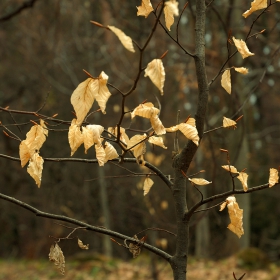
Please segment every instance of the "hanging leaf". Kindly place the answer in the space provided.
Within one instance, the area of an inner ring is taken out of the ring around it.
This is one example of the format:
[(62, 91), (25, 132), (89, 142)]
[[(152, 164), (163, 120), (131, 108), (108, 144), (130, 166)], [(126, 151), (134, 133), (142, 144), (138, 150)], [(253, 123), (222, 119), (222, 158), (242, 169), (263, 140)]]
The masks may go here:
[(199, 144), (199, 138), (197, 129), (191, 125), (187, 123), (182, 123), (178, 125), (178, 129), (185, 135), (185, 137), (192, 141), (198, 146)]
[(224, 117), (223, 118), (223, 127), (225, 128), (229, 127), (233, 127), (235, 129), (236, 127), (237, 122), (236, 124), (236, 122), (228, 118)]
[[(165, 128), (166, 130), (166, 132), (177, 132), (175, 131), (179, 130), (179, 126), (178, 125), (174, 125), (176, 126), (173, 126), (169, 128)], [(185, 123), (190, 125), (194, 127), (196, 127), (196, 123), (194, 118), (189, 118)]]
[(49, 258), (50, 261), (54, 262), (55, 266), (57, 266), (58, 269), (63, 276), (65, 273), (65, 259), (63, 253), (61, 249), (57, 243), (54, 244), (56, 245), (52, 245), (50, 249)]
[(82, 241), (78, 238), (78, 245), (81, 249), (86, 250), (90, 249), (89, 248), (89, 244), (85, 245), (84, 245)]
[(119, 39), (124, 47), (131, 52), (135, 52), (133, 45), (132, 39), (128, 36), (121, 30), (120, 29), (113, 26), (109, 26), (108, 24), (108, 27)]
[[(246, 18), (254, 12), (258, 10), (263, 9), (267, 7), (267, 0), (254, 0), (251, 4), (251, 8), (242, 14), (244, 18), (245, 17)], [(278, 1), (280, 0), (276, 0)]]
[(163, 64), (161, 59), (155, 59), (148, 63), (148, 64), (145, 70), (145, 75), (143, 76), (147, 77), (148, 76), (157, 88), (160, 90), (162, 96), (163, 94), (163, 90), (165, 79), (165, 72)]
[(239, 173), (235, 167), (231, 165), (222, 165), (224, 166), (220, 166), (229, 172), (238, 174)]
[[(128, 142), (127, 145), (127, 149), (131, 149), (132, 150), (135, 157), (137, 159), (144, 154), (145, 154), (146, 150), (146, 145), (144, 141), (143, 140), (147, 138), (146, 134), (142, 134), (144, 135), (136, 135), (131, 138)], [(134, 148), (131, 148), (132, 147)]]
[(227, 201), (223, 202), (220, 206), (220, 210), (218, 211), (223, 211), (227, 205)]
[(223, 74), (222, 73), (221, 83), (222, 87), (230, 94), (231, 94), (231, 79), (230, 70), (225, 70)]
[(174, 16), (178, 16), (179, 14), (178, 4), (180, 4), (175, 0), (165, 1), (164, 13), (165, 17), (165, 21), (167, 29), (170, 31), (172, 29), (170, 29), (174, 22)]
[(145, 16), (146, 19), (148, 16), (153, 10), (152, 4), (151, 4), (150, 0), (142, 0), (141, 2), (141, 6), (137, 7), (137, 16)]
[(240, 172), (238, 176), (237, 177), (240, 181), (242, 183), (243, 189), (246, 193), (248, 189), (247, 181), (248, 179), (248, 174), (244, 172)]
[(248, 69), (244, 67), (234, 67), (234, 70), (240, 73), (245, 75), (248, 74)]
[(149, 141), (150, 143), (155, 145), (158, 146), (162, 147), (162, 148), (166, 149), (168, 148), (164, 145), (163, 140), (163, 138), (161, 137), (152, 136), (148, 139), (148, 143)]
[(274, 186), (277, 182), (278, 184), (279, 177), (278, 170), (274, 168), (270, 168), (269, 181), (269, 187), (270, 187)]
[(144, 192), (144, 196), (148, 194), (151, 188), (154, 183), (153, 180), (148, 177), (146, 178), (145, 179), (143, 188)]
[(24, 167), (31, 157), (30, 150), (27, 144), (26, 145), (26, 140), (22, 140), (24, 141), (21, 141), (19, 148), (19, 153), (21, 162), (21, 166)]
[(103, 145), (100, 143), (101, 144), (97, 144), (95, 145), (96, 157), (98, 161), (99, 166), (104, 166), (105, 162), (106, 153), (105, 152)]
[[(239, 238), (244, 234), (243, 223), (242, 218), (243, 220), (243, 210), (239, 208), (239, 206), (236, 201), (236, 198), (233, 196), (231, 196), (226, 199), (226, 204), (228, 208), (228, 211), (231, 223), (228, 225), (228, 229), (230, 230), (238, 236)], [(222, 203), (220, 211), (222, 211), (225, 207), (225, 203)]]
[(94, 143), (99, 144), (102, 142), (101, 135), (103, 133), (104, 129), (104, 127), (100, 125), (88, 125), (85, 127), (93, 132), (93, 134), (92, 135)]
[(105, 144), (105, 163), (109, 160), (111, 160), (119, 157), (119, 156), (115, 148), (110, 143), (106, 141)]
[(80, 129), (80, 126), (77, 126), (77, 120), (75, 119), (73, 119), (69, 128), (68, 135), (68, 139), (71, 150), (71, 157), (83, 142), (84, 140), (84, 139), (83, 135)]
[(255, 53), (251, 53), (248, 48), (245, 42), (241, 39), (235, 39), (235, 37), (232, 37), (233, 40), (236, 47), (238, 51), (242, 56), (243, 59), (249, 56), (255, 55), (253, 54)]
[[(128, 247), (130, 252), (132, 253), (133, 257), (134, 258), (138, 257), (140, 255), (141, 251), (141, 244), (128, 243), (130, 244), (129, 245)], [(134, 237), (136, 240), (140, 241), (135, 234)]]
[[(129, 140), (129, 138), (126, 133), (124, 128), (122, 127), (120, 127), (120, 140), (125, 144), (127, 144)], [(117, 137), (117, 133), (118, 129), (117, 126), (115, 127), (110, 127), (108, 128), (108, 132), (112, 134), (116, 137)]]
[(42, 173), (44, 160), (43, 159), (38, 153), (35, 153), (30, 159), (29, 164), (27, 168), (27, 171), (30, 175), (35, 181), (39, 188), (40, 188), (41, 182)]
[(213, 183), (211, 182), (210, 182), (202, 178), (189, 178), (189, 182), (190, 180), (193, 184), (198, 185), (207, 185)]

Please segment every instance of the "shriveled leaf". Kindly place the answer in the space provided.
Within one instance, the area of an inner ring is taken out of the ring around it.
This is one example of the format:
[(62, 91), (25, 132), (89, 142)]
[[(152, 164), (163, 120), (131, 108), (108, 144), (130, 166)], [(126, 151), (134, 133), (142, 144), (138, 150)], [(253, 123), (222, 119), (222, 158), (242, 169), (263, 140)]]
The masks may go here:
[(108, 162), (106, 161), (111, 160), (119, 157), (119, 156), (115, 148), (110, 143), (106, 141), (105, 144), (105, 162)]
[(92, 135), (94, 143), (99, 144), (102, 142), (101, 135), (104, 130), (104, 127), (100, 125), (88, 125), (85, 127), (93, 132), (93, 134)]
[(124, 47), (131, 52), (135, 52), (133, 45), (132, 39), (128, 36), (121, 30), (120, 29), (113, 26), (109, 26), (108, 24), (108, 27), (119, 39)]
[(78, 245), (81, 249), (86, 250), (90, 249), (89, 248), (89, 244), (86, 245), (84, 244), (83, 243), (78, 237)]
[(153, 10), (152, 4), (151, 4), (150, 0), (142, 0), (141, 2), (141, 6), (137, 7), (137, 16), (145, 16), (146, 19), (148, 16)]
[(41, 182), (42, 173), (44, 160), (43, 159), (38, 153), (35, 153), (30, 159), (29, 164), (27, 168), (27, 171), (30, 175), (35, 181), (39, 188), (40, 188)]
[(135, 157), (138, 158), (142, 155), (145, 154), (146, 150), (146, 145), (144, 141), (147, 137), (146, 134), (142, 134), (144, 135), (136, 135), (131, 138), (128, 142), (127, 145), (127, 149), (131, 149), (132, 150)]
[(243, 223), (242, 218), (243, 220), (243, 210), (239, 208), (239, 206), (237, 202), (236, 203), (236, 198), (233, 196), (231, 196), (226, 199), (227, 203), (228, 211), (231, 223), (228, 225), (228, 229), (230, 230), (238, 236), (239, 238), (244, 234)]
[(80, 129), (80, 126), (76, 125), (77, 121), (76, 119), (73, 119), (69, 128), (68, 135), (68, 139), (71, 150), (71, 157), (83, 142), (84, 140), (84, 139), (83, 135)]
[(248, 189), (247, 179), (248, 181), (248, 174), (244, 172), (240, 172), (238, 176), (237, 177), (240, 181), (242, 183), (243, 189), (246, 193)]
[(144, 191), (144, 196), (149, 193), (149, 192), (151, 188), (154, 183), (153, 180), (147, 177), (148, 178), (145, 178), (143, 189)]
[[(124, 128), (122, 127), (120, 127), (120, 140), (125, 144), (127, 144), (129, 140), (129, 138), (126, 133)], [(117, 136), (118, 129), (117, 126), (115, 127), (110, 127), (108, 128), (108, 132), (109, 132), (115, 136), (116, 138)]]
[(142, 104), (141, 104), (134, 109), (131, 114), (131, 116), (132, 120), (135, 116), (138, 116), (150, 119), (150, 118), (158, 115), (160, 111), (159, 110), (158, 108), (154, 107), (153, 103), (149, 102), (146, 103)]
[(278, 184), (279, 177), (278, 170), (274, 168), (270, 168), (269, 181), (269, 187), (270, 187), (274, 186), (277, 182)]
[(224, 128), (231, 127), (236, 128), (236, 124), (237, 124), (236, 122), (228, 118), (224, 117), (223, 118), (223, 126)]
[(98, 161), (99, 166), (104, 166), (105, 162), (106, 153), (105, 152), (103, 145), (100, 143), (101, 144), (97, 144), (95, 145), (96, 157)]
[(223, 202), (220, 206), (220, 210), (218, 211), (223, 211), (227, 205), (227, 201)]
[(221, 83), (222, 87), (230, 94), (231, 94), (231, 79), (230, 70), (225, 70), (223, 74), (222, 73)]
[(248, 74), (248, 69), (244, 67), (234, 67), (235, 71), (239, 72), (240, 73), (245, 75)]
[(165, 23), (168, 30), (170, 31), (170, 29), (174, 22), (174, 16), (178, 16), (179, 14), (178, 5), (179, 3), (175, 0), (165, 1), (164, 13), (165, 17)]
[(30, 150), (27, 144), (26, 145), (26, 140), (22, 140), (24, 141), (21, 141), (19, 148), (19, 153), (21, 162), (21, 166), (24, 167), (31, 157)]
[(166, 132), (176, 132), (178, 129), (179, 131), (179, 129), (178, 125), (174, 125), (176, 126), (173, 126), (169, 128), (165, 128), (166, 130)]
[(255, 53), (251, 53), (248, 48), (245, 42), (241, 39), (235, 39), (235, 37), (232, 37), (233, 40), (236, 47), (238, 51), (242, 56), (243, 59), (249, 56), (255, 55), (253, 54)]
[(222, 165), (224, 166), (220, 166), (229, 172), (238, 174), (239, 173), (235, 167), (231, 165)]
[(150, 119), (150, 120), (152, 127), (157, 135), (162, 135), (166, 133), (165, 127), (163, 125), (161, 121), (158, 116), (156, 116), (151, 118)]
[(187, 123), (182, 123), (178, 125), (178, 129), (185, 135), (185, 137), (192, 141), (198, 146), (199, 144), (199, 138), (197, 129), (191, 125)]
[(211, 182), (210, 182), (202, 178), (189, 178), (189, 182), (190, 181), (196, 185), (207, 185), (213, 183)]
[(63, 276), (65, 273), (65, 259), (63, 253), (61, 249), (57, 243), (54, 244), (56, 245), (52, 245), (50, 249), (49, 258), (50, 261), (54, 262), (55, 266), (57, 266), (58, 269)]
[(141, 248), (140, 246), (136, 244), (130, 243), (129, 246), (129, 251), (132, 253), (133, 257), (133, 258), (137, 258), (140, 254), (141, 252)]
[[(251, 4), (251, 8), (242, 14), (244, 18), (245, 17), (246, 18), (254, 12), (258, 10), (263, 9), (267, 7), (267, 0), (254, 0)], [(278, 1), (280, 0), (276, 0)]]
[(152, 144), (159, 146), (165, 149), (166, 149), (168, 148), (164, 145), (163, 140), (163, 139), (164, 138), (160, 137), (153, 136), (149, 138), (148, 141), (149, 142)]
[(156, 87), (160, 90), (162, 96), (163, 94), (163, 90), (165, 79), (165, 72), (163, 64), (161, 59), (155, 59), (148, 63), (146, 70), (145, 68), (145, 77), (149, 77)]

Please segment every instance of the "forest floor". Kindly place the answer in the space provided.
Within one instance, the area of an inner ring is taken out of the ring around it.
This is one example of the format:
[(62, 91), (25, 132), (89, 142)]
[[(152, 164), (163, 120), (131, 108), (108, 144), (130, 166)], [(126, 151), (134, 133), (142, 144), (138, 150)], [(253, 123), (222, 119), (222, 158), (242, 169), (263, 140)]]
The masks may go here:
[[(104, 259), (84, 260), (73, 260), (66, 262), (66, 271), (64, 276), (59, 273), (54, 264), (45, 260), (0, 260), (0, 280), (46, 280), (50, 279), (77, 280), (104, 280), (138, 280), (172, 280), (172, 273), (168, 264), (161, 262), (156, 265), (157, 278), (152, 276), (152, 267), (149, 261), (150, 259), (140, 256), (139, 258), (126, 262), (114, 259), (108, 260)], [(219, 261), (206, 261), (190, 260), (188, 268), (188, 280), (198, 280), (202, 279), (213, 280), (234, 280), (233, 271), (237, 279), (246, 273), (244, 280), (251, 280), (255, 279), (262, 280), (280, 280), (280, 268), (274, 264), (270, 264), (266, 270), (248, 270), (236, 267), (236, 258), (233, 257)]]

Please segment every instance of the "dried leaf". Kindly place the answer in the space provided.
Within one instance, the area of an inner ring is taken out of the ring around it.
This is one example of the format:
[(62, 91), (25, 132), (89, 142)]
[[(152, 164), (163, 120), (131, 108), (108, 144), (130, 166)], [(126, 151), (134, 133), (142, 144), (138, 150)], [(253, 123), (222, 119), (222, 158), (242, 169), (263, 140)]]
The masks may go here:
[(173, 25), (174, 21), (174, 16), (178, 16), (179, 14), (178, 5), (179, 3), (175, 0), (165, 1), (164, 13), (165, 17), (165, 21), (167, 29), (170, 31), (170, 27)]
[(82, 241), (78, 238), (78, 245), (81, 249), (86, 250), (90, 249), (89, 248), (89, 244), (85, 245), (84, 245)]
[(154, 183), (153, 180), (147, 177), (148, 178), (145, 178), (143, 189), (144, 191), (144, 196), (149, 193), (149, 192), (151, 188)]
[(100, 144), (102, 141), (101, 137), (100, 137), (102, 132), (104, 131), (104, 127), (103, 127), (99, 125), (87, 125), (86, 127), (82, 127), (83, 131), (82, 133), (83, 137), (84, 144), (85, 150), (85, 154), (87, 154), (87, 150), (92, 146), (95, 144)]
[(119, 157), (119, 156), (116, 150), (110, 143), (106, 141), (105, 144), (105, 163), (109, 160), (111, 160)]
[(225, 70), (223, 74), (222, 73), (221, 83), (222, 87), (230, 94), (231, 94), (231, 79), (230, 70)]
[(196, 127), (196, 122), (194, 118), (188, 118), (188, 120), (184, 123), (186, 123), (194, 127)]
[(120, 29), (113, 26), (109, 26), (108, 24), (108, 27), (119, 39), (124, 47), (131, 52), (135, 52), (133, 45), (132, 39), (128, 36), (121, 30)]
[(166, 130), (166, 132), (177, 132), (175, 131), (179, 130), (178, 125), (174, 125), (176, 126), (173, 126), (169, 128), (165, 128)]
[(54, 262), (55, 266), (57, 266), (58, 269), (63, 276), (65, 273), (65, 259), (63, 253), (61, 249), (57, 243), (54, 244), (56, 245), (52, 245), (50, 249), (49, 258), (50, 261)]
[(160, 90), (162, 96), (163, 94), (163, 90), (165, 79), (165, 72), (163, 64), (161, 59), (155, 59), (148, 63), (146, 70), (145, 68), (145, 77), (149, 77), (156, 87)]
[(100, 143), (101, 144), (97, 144), (95, 145), (96, 157), (98, 161), (99, 166), (104, 166), (105, 162), (106, 153), (105, 152), (103, 145)]
[(184, 134), (186, 138), (193, 141), (198, 147), (199, 143), (199, 138), (197, 129), (191, 125), (187, 123), (182, 123), (178, 125), (178, 129)]
[(244, 172), (240, 172), (238, 176), (237, 177), (240, 181), (242, 183), (243, 189), (246, 193), (248, 189), (247, 179), (248, 181), (248, 174)]
[(153, 11), (153, 8), (151, 3), (150, 0), (142, 0), (141, 2), (141, 6), (137, 7), (138, 11), (137, 12), (137, 16), (145, 16), (145, 18), (147, 18), (149, 14)]
[(68, 135), (68, 139), (71, 150), (71, 157), (83, 142), (84, 140), (84, 139), (83, 135), (80, 129), (80, 126), (76, 125), (77, 121), (76, 119), (73, 119), (69, 128)]
[(41, 182), (42, 173), (44, 160), (43, 159), (38, 153), (35, 153), (30, 159), (29, 164), (27, 168), (27, 171), (30, 175), (35, 181), (39, 188), (40, 188)]
[(269, 187), (270, 187), (274, 186), (277, 182), (278, 184), (279, 177), (278, 170), (274, 168), (270, 168), (269, 181)]
[(224, 117), (223, 118), (223, 126), (224, 128), (231, 127), (236, 128), (236, 124), (237, 124), (236, 122), (228, 118)]
[(220, 210), (218, 211), (223, 211), (227, 205), (227, 201), (223, 202), (220, 206)]
[(224, 166), (220, 166), (229, 172), (238, 174), (239, 173), (235, 167), (231, 165), (222, 165)]
[[(254, 12), (258, 10), (263, 9), (267, 7), (267, 0), (254, 0), (251, 4), (251, 8), (242, 14), (244, 18), (245, 17), (246, 18)], [(278, 1), (280, 0), (276, 0)]]
[(248, 69), (244, 67), (234, 67), (235, 71), (239, 72), (240, 73), (245, 75), (248, 74)]
[(166, 149), (168, 148), (164, 145), (163, 140), (163, 139), (164, 138), (160, 137), (153, 136), (149, 138), (148, 141), (149, 142), (152, 144), (159, 146), (165, 149)]
[(24, 167), (31, 157), (30, 151), (28, 145), (26, 144), (26, 140), (22, 140), (24, 141), (21, 141), (19, 148), (19, 153), (21, 162), (21, 166)]
[(213, 183), (211, 182), (210, 182), (202, 178), (189, 178), (189, 182), (190, 181), (196, 185), (207, 185)]
[(248, 48), (245, 42), (241, 39), (235, 39), (235, 37), (232, 37), (233, 40), (236, 47), (238, 51), (242, 56), (243, 59), (249, 56), (255, 55), (253, 54), (255, 53), (251, 53)]
[[(132, 254), (134, 259), (135, 258), (138, 257), (140, 255), (141, 251), (141, 244), (139, 244), (129, 243), (129, 250)], [(137, 240), (139, 240), (135, 234), (134, 237)]]
[[(123, 143), (127, 144), (129, 140), (129, 138), (125, 132), (125, 129), (122, 127), (120, 127), (120, 139)], [(118, 129), (117, 126), (115, 127), (110, 127), (108, 128), (108, 132), (109, 132), (115, 136), (116, 137), (117, 137), (117, 133)]]
[[(146, 145), (144, 141), (143, 140), (147, 138), (146, 134), (142, 134), (144, 135), (136, 135), (134, 136), (128, 141), (127, 145), (127, 149), (131, 149), (132, 150), (134, 155), (136, 158), (137, 160), (141, 155), (145, 154), (146, 150)], [(134, 148), (131, 148), (132, 147)]]
[(243, 223), (242, 218), (243, 220), (243, 210), (239, 208), (239, 206), (236, 201), (236, 198), (233, 196), (231, 196), (226, 199), (227, 203), (228, 211), (231, 222), (228, 226), (229, 231), (230, 230), (238, 236), (239, 238), (244, 234)]
[(141, 104), (134, 109), (131, 114), (131, 116), (132, 120), (135, 116), (138, 116), (150, 119), (151, 118), (157, 116), (159, 113), (160, 112), (159, 109), (154, 107), (153, 103), (149, 102), (146, 103), (142, 104)]

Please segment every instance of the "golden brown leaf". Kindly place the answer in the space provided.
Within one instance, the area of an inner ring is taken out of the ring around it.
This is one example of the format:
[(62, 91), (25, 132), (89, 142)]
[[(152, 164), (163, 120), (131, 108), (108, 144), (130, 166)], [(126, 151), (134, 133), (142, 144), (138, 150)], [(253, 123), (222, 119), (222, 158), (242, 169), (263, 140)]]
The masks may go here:
[(110, 143), (106, 141), (105, 144), (105, 163), (109, 160), (111, 160), (119, 157), (119, 156), (115, 148)]
[(30, 151), (28, 145), (26, 144), (26, 140), (22, 140), (24, 141), (21, 141), (19, 148), (19, 153), (21, 162), (21, 166), (24, 167), (31, 157)]
[(148, 63), (148, 64), (145, 70), (145, 77), (149, 77), (156, 87), (160, 90), (162, 96), (163, 94), (163, 90), (165, 79), (165, 72), (163, 64), (161, 59), (155, 59)]
[(90, 249), (89, 248), (89, 244), (86, 245), (84, 244), (83, 243), (78, 237), (78, 245), (81, 249), (86, 250)]
[(239, 72), (240, 73), (245, 75), (248, 74), (248, 69), (244, 67), (234, 67), (235, 71)]
[(121, 30), (120, 29), (113, 26), (109, 26), (108, 24), (108, 27), (119, 39), (124, 47), (131, 52), (135, 52), (133, 45), (132, 39), (128, 36)]
[(174, 22), (174, 16), (178, 16), (179, 14), (178, 5), (179, 3), (175, 0), (169, 0), (171, 1), (166, 1), (165, 4), (164, 10), (165, 20), (166, 26), (169, 31)]
[[(137, 160), (141, 155), (145, 154), (146, 150), (146, 145), (144, 141), (147, 137), (146, 134), (142, 134), (144, 135), (136, 135), (131, 138), (128, 142), (127, 145), (127, 149), (131, 149), (132, 150), (135, 157)], [(132, 146), (134, 148), (131, 148)]]
[(253, 54), (255, 53), (251, 53), (248, 48), (245, 42), (241, 39), (235, 39), (235, 37), (232, 37), (233, 40), (236, 47), (238, 51), (242, 56), (243, 59), (249, 56), (255, 55)]
[(156, 135), (162, 135), (166, 133), (165, 127), (163, 125), (161, 121), (158, 116), (157, 116), (150, 118), (150, 120), (152, 127), (154, 130)]
[(224, 117), (223, 118), (223, 127), (225, 128), (229, 127), (233, 127), (236, 128), (236, 124), (237, 124), (236, 122), (228, 118)]
[[(124, 128), (122, 127), (120, 127), (120, 139), (123, 143), (127, 144), (129, 140), (129, 138), (126, 133)], [(108, 132), (109, 132), (115, 136), (116, 138), (117, 136), (117, 130), (118, 132), (117, 126), (115, 127), (110, 127), (108, 128)]]
[(198, 146), (199, 144), (199, 138), (197, 129), (191, 125), (187, 123), (182, 123), (178, 125), (178, 129), (185, 135), (185, 137), (192, 141)]
[(87, 150), (92, 146), (95, 144), (100, 144), (102, 141), (101, 137), (100, 137), (102, 132), (104, 131), (104, 127), (103, 127), (99, 125), (87, 125), (86, 127), (82, 127), (83, 131), (82, 133), (83, 137), (84, 144), (85, 150), (85, 154), (87, 154)]
[(95, 145), (96, 157), (98, 161), (99, 166), (104, 166), (105, 162), (105, 160), (106, 154), (103, 146), (101, 142), (100, 144), (97, 144)]
[(73, 119), (69, 128), (68, 135), (68, 139), (71, 150), (71, 157), (83, 142), (84, 140), (84, 138), (79, 126), (77, 126), (77, 120), (75, 119)]
[(168, 148), (164, 145), (163, 140), (163, 139), (164, 138), (160, 137), (153, 136), (149, 138), (148, 141), (149, 142), (152, 144), (159, 146), (165, 149), (166, 149)]
[(223, 211), (227, 205), (227, 201), (223, 202), (220, 206), (220, 210), (218, 211)]
[(279, 177), (278, 170), (274, 168), (270, 168), (269, 181), (269, 187), (270, 187), (274, 186), (277, 182), (278, 184)]
[(231, 79), (230, 70), (225, 70), (223, 74), (222, 73), (221, 83), (222, 87), (230, 94), (231, 94)]
[(247, 179), (248, 181), (248, 174), (244, 172), (240, 172), (238, 176), (237, 177), (240, 181), (242, 183), (243, 189), (246, 193), (248, 189)]
[(39, 188), (40, 188), (41, 182), (42, 173), (43, 167), (43, 163), (44, 161), (42, 157), (37, 153), (35, 153), (30, 159), (29, 164), (27, 168), (27, 171), (30, 175), (35, 181)]
[(189, 182), (190, 181), (196, 185), (207, 185), (213, 183), (211, 182), (210, 182), (202, 178), (189, 178)]
[(228, 171), (232, 173), (234, 173), (238, 174), (239, 173), (235, 167), (231, 165), (225, 165), (221, 166), (221, 167)]
[[(244, 18), (245, 17), (246, 18), (254, 12), (258, 10), (263, 9), (267, 7), (267, 0), (254, 0), (251, 4), (251, 8), (242, 14)], [(276, 0), (278, 1), (280, 0)]]
[(153, 10), (152, 4), (151, 4), (150, 0), (142, 0), (141, 2), (141, 6), (137, 7), (137, 16), (145, 16), (146, 19), (148, 16)]
[(54, 262), (55, 266), (57, 266), (58, 269), (63, 276), (65, 273), (65, 259), (63, 253), (61, 249), (57, 243), (54, 244), (56, 245), (52, 245), (50, 249), (49, 258), (50, 261)]
[(146, 103), (138, 105), (132, 112), (131, 115), (132, 120), (135, 116), (138, 116), (150, 119), (151, 118), (158, 115), (160, 111), (159, 110), (159, 109), (154, 107), (153, 103), (149, 102)]
[(145, 178), (143, 189), (144, 191), (144, 196), (149, 193), (149, 192), (151, 188), (154, 183), (152, 179), (147, 177), (148, 178)]

